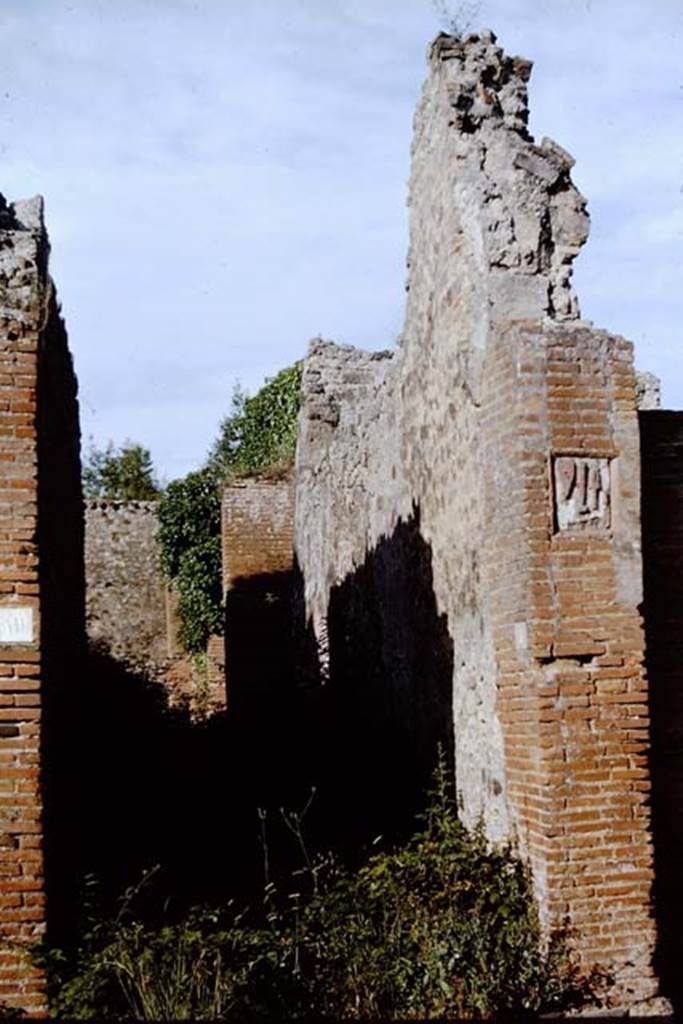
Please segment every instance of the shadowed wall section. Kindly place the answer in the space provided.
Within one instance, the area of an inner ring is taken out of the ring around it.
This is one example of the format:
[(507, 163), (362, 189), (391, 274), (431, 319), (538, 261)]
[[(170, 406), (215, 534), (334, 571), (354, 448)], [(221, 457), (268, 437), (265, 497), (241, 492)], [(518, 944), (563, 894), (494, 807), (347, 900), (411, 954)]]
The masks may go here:
[(644, 581), (644, 607), (646, 631), (646, 662), (651, 685), (653, 814), (656, 858), (655, 896), (660, 933), (659, 956), (663, 978), (680, 1006), (683, 989), (680, 967), (681, 937), (681, 913), (683, 909), (683, 687), (683, 412), (653, 411), (640, 412)]
[(322, 697), (327, 717), (324, 741), (330, 792), (326, 802), (335, 812), (328, 829), (338, 843), (365, 844), (381, 833), (392, 839), (413, 829), (441, 750), (447, 766), (453, 764), (451, 696), (453, 650), (445, 616), (438, 613), (433, 587), (431, 550), (420, 534), (419, 508), (405, 521), (399, 520), (390, 537), (382, 537), (360, 566), (332, 589), (328, 611), (329, 675)]

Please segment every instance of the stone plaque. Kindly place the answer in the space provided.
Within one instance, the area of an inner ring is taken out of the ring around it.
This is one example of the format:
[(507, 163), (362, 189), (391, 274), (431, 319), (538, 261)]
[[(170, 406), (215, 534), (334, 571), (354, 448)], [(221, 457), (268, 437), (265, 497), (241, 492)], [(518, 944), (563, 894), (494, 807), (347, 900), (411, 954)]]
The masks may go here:
[(606, 529), (610, 528), (611, 510), (610, 471), (610, 460), (605, 458), (581, 456), (557, 455), (553, 461), (553, 480), (556, 529), (561, 531), (576, 527), (594, 527)]
[(23, 643), (32, 643), (34, 639), (33, 626), (33, 609), (29, 607), (0, 607), (0, 643), (10, 644)]
[(520, 652), (525, 652), (528, 648), (528, 630), (527, 623), (524, 621), (514, 622), (514, 631), (515, 647)]

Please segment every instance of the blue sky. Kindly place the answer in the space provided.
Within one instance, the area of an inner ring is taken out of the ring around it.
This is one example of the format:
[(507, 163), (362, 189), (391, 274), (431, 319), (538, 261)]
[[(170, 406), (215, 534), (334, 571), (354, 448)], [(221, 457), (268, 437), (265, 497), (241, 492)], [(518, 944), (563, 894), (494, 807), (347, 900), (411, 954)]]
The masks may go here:
[[(0, 191), (11, 200), (41, 192), (45, 196), (53, 265), (79, 378), (84, 438), (142, 441), (167, 479), (201, 463), (237, 381), (254, 391), (263, 379), (302, 355), (314, 334), (365, 347), (388, 347), (395, 341), (403, 321), (406, 236), (405, 200), (413, 110), (425, 72), (425, 46), (441, 25), (429, 0), (0, 0), (4, 58), (0, 78)], [(590, 202), (591, 239), (576, 263), (575, 280), (584, 316), (635, 341), (638, 364), (663, 376), (665, 404), (683, 408), (683, 363), (679, 354), (683, 317), (683, 6), (678, 0), (485, 0), (471, 27), (493, 27), (506, 50), (530, 57), (535, 64), (530, 93), (534, 134), (551, 136), (576, 156), (575, 180)]]

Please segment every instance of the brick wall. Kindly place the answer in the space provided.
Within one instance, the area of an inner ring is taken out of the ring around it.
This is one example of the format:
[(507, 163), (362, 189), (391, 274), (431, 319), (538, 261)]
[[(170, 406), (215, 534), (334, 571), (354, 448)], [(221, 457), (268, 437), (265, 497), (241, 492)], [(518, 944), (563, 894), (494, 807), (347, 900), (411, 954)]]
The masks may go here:
[(505, 735), (507, 794), (520, 847), (531, 859), (543, 919), (551, 926), (567, 920), (585, 969), (598, 962), (615, 975), (614, 1002), (625, 1006), (649, 999), (657, 990), (652, 968), (655, 935), (650, 898), (653, 875), (649, 803), (649, 725), (648, 690), (643, 667), (639, 501), (639, 450), (631, 345), (623, 339), (577, 326), (513, 327), (503, 333), (489, 353), (485, 406), (487, 535), (485, 570), (495, 642), (499, 712)]
[(222, 552), (224, 588), (226, 599), (225, 642), (225, 672), (228, 708), (256, 704), (286, 678), (291, 668), (291, 597), (293, 558), (293, 489), (291, 479), (254, 479), (240, 480), (224, 489), (222, 501)]
[(29, 966), (20, 946), (41, 936), (45, 928), (45, 857), (51, 878), (52, 905), (59, 906), (59, 873), (65, 862), (65, 848), (58, 835), (45, 849), (43, 842), (43, 795), (50, 804), (50, 816), (58, 814), (66, 783), (59, 754), (60, 700), (73, 676), (78, 674), (83, 638), (83, 570), (76, 384), (52, 285), (47, 276), (48, 243), (42, 220), (42, 200), (0, 206), (0, 458), (3, 468), (0, 496), (0, 915), (0, 1001), (34, 1015), (46, 1010), (43, 972)]
[(683, 860), (683, 412), (647, 411), (640, 414), (642, 457), (642, 506), (644, 575), (644, 609), (646, 633), (646, 664), (651, 685), (653, 814), (656, 844), (656, 881), (655, 890), (661, 934), (660, 956), (662, 973), (671, 991), (681, 998), (683, 986), (680, 976), (680, 909), (683, 898), (681, 867)]
[(275, 573), (291, 571), (293, 559), (293, 486), (291, 478), (281, 479), (249, 478), (232, 484), (224, 489), (222, 500), (222, 555), (224, 592), (229, 592), (241, 580)]

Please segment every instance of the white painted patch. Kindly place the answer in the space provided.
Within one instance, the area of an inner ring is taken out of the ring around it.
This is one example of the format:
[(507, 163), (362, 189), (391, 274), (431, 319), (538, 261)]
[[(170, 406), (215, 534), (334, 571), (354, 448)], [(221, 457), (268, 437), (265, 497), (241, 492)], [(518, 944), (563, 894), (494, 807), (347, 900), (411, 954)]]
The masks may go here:
[(29, 607), (5, 607), (0, 609), (0, 643), (10, 644), (15, 643), (32, 643), (34, 639), (33, 618), (33, 609)]
[(605, 458), (556, 455), (553, 464), (553, 474), (556, 528), (562, 531), (574, 527), (594, 527), (609, 529), (611, 522), (611, 505), (610, 460)]
[(528, 647), (528, 634), (527, 623), (524, 621), (514, 622), (514, 633), (516, 649), (520, 652), (526, 651)]

